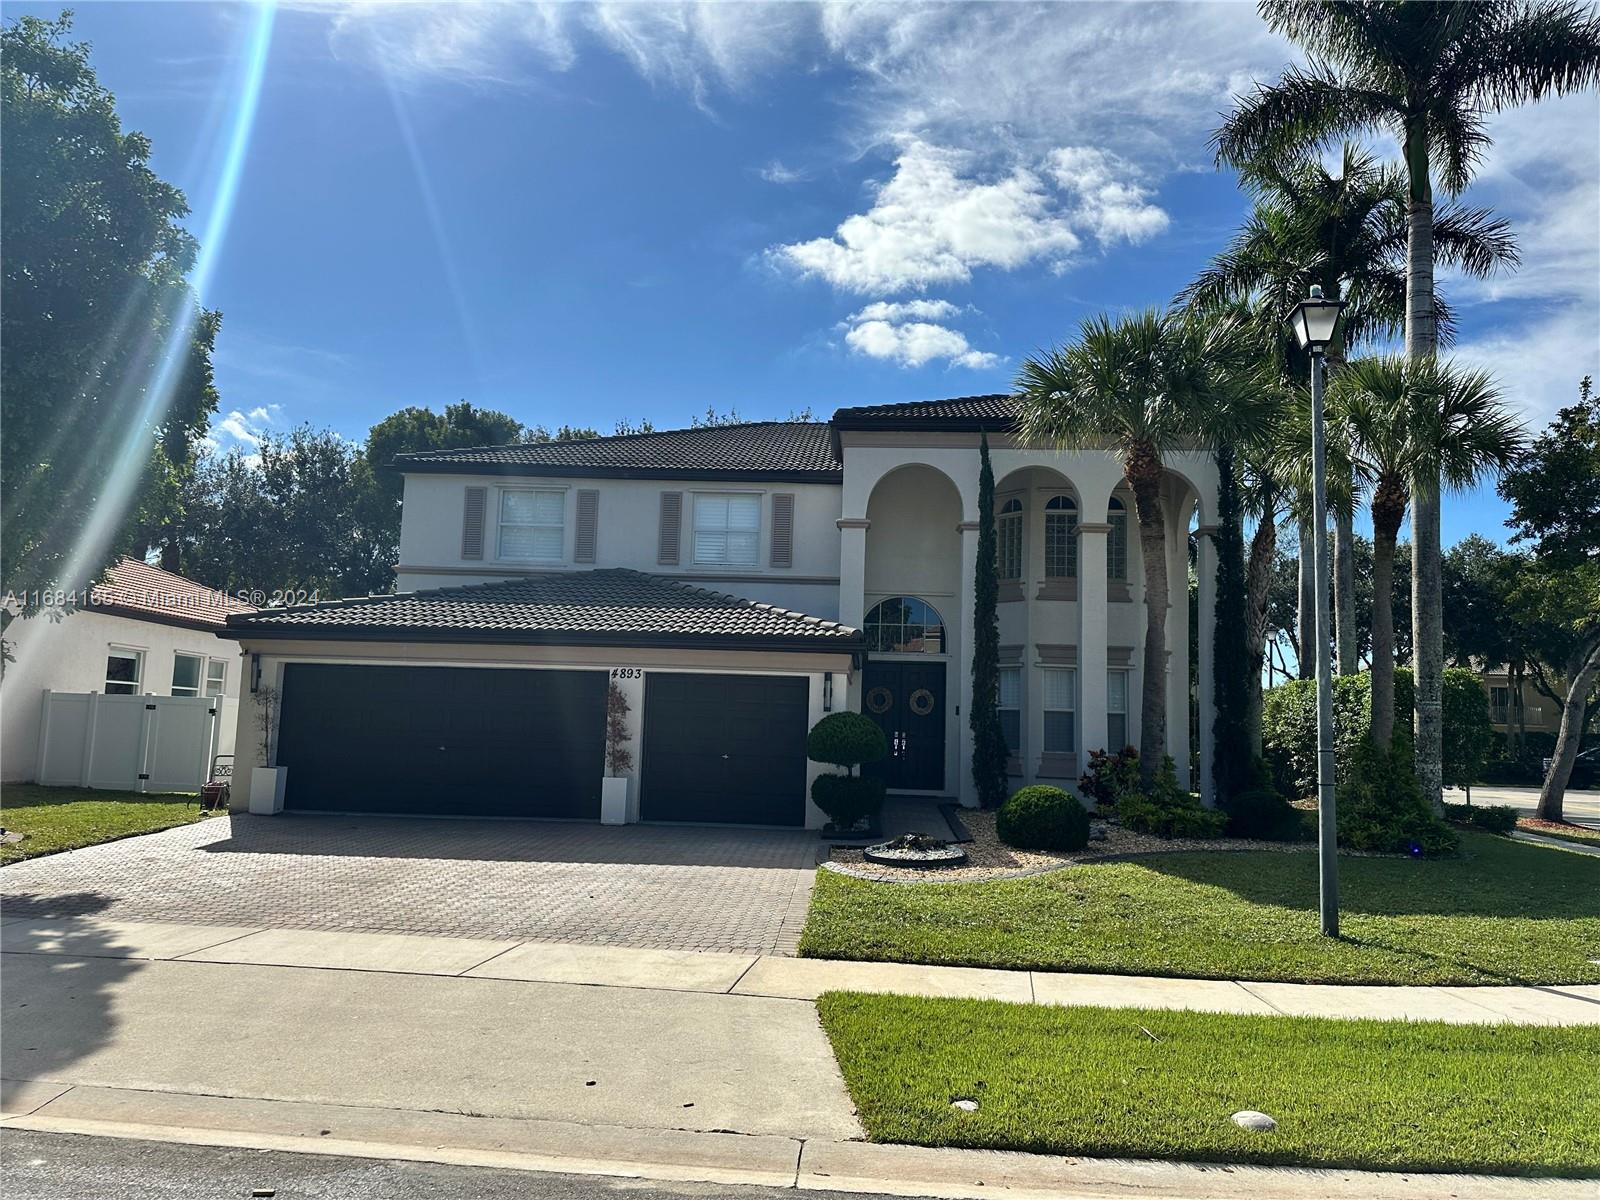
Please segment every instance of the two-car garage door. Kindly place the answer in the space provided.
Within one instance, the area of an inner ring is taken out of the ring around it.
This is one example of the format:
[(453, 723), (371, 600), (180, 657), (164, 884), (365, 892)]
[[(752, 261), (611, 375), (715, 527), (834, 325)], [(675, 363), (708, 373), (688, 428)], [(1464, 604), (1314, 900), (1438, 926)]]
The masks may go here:
[[(503, 669), (292, 663), (284, 667), (277, 763), (287, 768), (286, 806), (293, 810), (597, 819), (604, 753), (606, 672), (599, 670)], [(808, 681), (799, 677), (650, 672), (645, 680), (644, 731), (640, 760), (642, 820), (776, 825), (804, 825)]]
[(285, 806), (294, 810), (539, 817), (597, 818), (603, 767), (605, 672), (291, 663), (285, 666), (277, 762), (287, 768)]

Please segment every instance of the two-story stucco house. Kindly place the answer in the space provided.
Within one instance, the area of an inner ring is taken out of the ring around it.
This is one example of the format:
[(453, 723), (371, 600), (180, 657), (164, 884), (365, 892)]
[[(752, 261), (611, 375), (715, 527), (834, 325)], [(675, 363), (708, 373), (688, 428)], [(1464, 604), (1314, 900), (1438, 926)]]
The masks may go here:
[[(805, 732), (828, 710), (865, 711), (887, 731), (893, 755), (877, 766), (891, 790), (974, 802), (968, 721), (981, 432), (988, 432), (997, 487), (1002, 722), (1012, 750), (1012, 781), (1074, 783), (1090, 750), (1138, 743), (1145, 605), (1133, 503), (1111, 452), (1064, 453), (1017, 444), (1008, 396), (842, 409), (828, 422), (768, 422), (553, 443), (402, 455), (405, 483), (398, 594), (247, 615), (229, 622), (252, 662), (250, 696), (277, 693), (280, 715), (272, 765), (286, 767), (289, 809), (596, 817), (601, 787), (608, 678), (630, 702), (631, 819), (819, 826), (825, 818), (809, 803)], [(1206, 452), (1171, 454), (1166, 499), (1174, 602), (1167, 612), (1169, 749), (1187, 777), (1189, 609), (1184, 599), (1190, 528), (1214, 512), (1215, 466)], [(1199, 638), (1201, 747), (1209, 755), (1211, 638)], [(1210, 538), (1198, 537), (1201, 627), (1210, 628), (1213, 574)], [(245, 703), (240, 728), (258, 718)]]

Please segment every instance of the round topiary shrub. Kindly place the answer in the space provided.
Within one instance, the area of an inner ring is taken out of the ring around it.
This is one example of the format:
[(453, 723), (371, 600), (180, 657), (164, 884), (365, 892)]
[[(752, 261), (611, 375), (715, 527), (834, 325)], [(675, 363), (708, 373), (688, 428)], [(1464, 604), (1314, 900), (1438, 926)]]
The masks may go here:
[(807, 742), (807, 756), (814, 761), (852, 768), (860, 764), (875, 762), (887, 756), (889, 748), (884, 732), (874, 721), (860, 713), (847, 711), (830, 714), (818, 721), (809, 732)]
[(1292, 807), (1283, 796), (1269, 788), (1255, 788), (1240, 792), (1229, 799), (1222, 806), (1227, 815), (1226, 833), (1232, 837), (1281, 841), (1302, 841), (1306, 827), (1302, 812)]
[(1077, 850), (1087, 845), (1089, 838), (1089, 819), (1086, 811), (1076, 799), (1060, 788), (1042, 785), (1022, 788), (1004, 802), (998, 813), (996, 827), (999, 838), (1008, 845), (1022, 849), (1057, 850)]
[(874, 817), (882, 807), (886, 787), (882, 780), (849, 775), (827, 774), (818, 776), (812, 783), (810, 795), (817, 807), (827, 814), (835, 831), (847, 831), (853, 829), (860, 821)]

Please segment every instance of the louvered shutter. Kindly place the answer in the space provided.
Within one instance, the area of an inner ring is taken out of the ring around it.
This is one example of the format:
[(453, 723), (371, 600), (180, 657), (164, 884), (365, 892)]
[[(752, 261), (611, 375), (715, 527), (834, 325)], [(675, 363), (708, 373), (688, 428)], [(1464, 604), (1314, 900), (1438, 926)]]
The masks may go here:
[(463, 518), (461, 556), (465, 560), (481, 560), (484, 555), (484, 536), (487, 496), (487, 488), (482, 486), (470, 486), (465, 488)]
[(658, 550), (658, 565), (677, 565), (680, 560), (680, 551), (683, 497), (682, 492), (661, 492), (660, 497), (660, 516)]
[(581, 563), (594, 563), (596, 559), (599, 490), (585, 489), (577, 491), (574, 561)]
[(787, 568), (793, 565), (794, 508), (796, 497), (792, 494), (773, 494), (772, 499), (772, 523), (770, 565), (776, 568)]

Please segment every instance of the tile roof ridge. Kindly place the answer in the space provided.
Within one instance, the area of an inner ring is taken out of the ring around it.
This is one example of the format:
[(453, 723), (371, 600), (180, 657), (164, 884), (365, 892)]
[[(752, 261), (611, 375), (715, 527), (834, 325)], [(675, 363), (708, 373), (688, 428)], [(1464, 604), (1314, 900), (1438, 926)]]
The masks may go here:
[(431, 455), (448, 455), (489, 450), (514, 450), (538, 448), (548, 446), (589, 446), (681, 434), (700, 433), (728, 429), (744, 429), (768, 426), (787, 426), (800, 428), (825, 427), (831, 422), (814, 420), (770, 419), (662, 429), (639, 430), (585, 438), (554, 439), (444, 448), (399, 453), (394, 456), (396, 461), (416, 459)]

